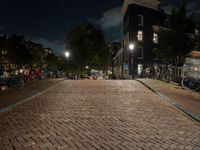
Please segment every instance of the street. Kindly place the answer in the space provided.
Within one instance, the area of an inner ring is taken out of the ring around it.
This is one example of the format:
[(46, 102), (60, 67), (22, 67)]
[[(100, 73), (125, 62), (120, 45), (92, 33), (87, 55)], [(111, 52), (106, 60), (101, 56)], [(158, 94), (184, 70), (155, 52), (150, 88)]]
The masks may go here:
[(66, 80), (59, 83), (52, 89), (40, 95), (29, 100), (7, 112), (1, 113), (0, 122), (0, 149), (4, 150), (9, 149), (17, 150), (26, 149), (24, 150), (32, 149), (36, 150), (41, 149), (53, 149), (74, 150), (78, 149), (85, 150), (110, 150), (126, 150), (166, 149), (167, 150), (173, 149), (200, 150), (200, 123), (192, 119), (176, 108), (159, 97), (139, 82), (132, 80), (73, 80)]

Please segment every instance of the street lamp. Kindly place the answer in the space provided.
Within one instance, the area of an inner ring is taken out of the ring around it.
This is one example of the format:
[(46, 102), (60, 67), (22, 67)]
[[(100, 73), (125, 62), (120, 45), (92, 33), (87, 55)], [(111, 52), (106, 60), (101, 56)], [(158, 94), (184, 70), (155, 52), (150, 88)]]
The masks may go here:
[[(65, 56), (67, 59), (67, 66), (68, 68), (68, 63), (70, 55), (70, 52), (68, 51), (65, 52)], [(69, 75), (68, 73), (67, 77), (68, 79), (68, 75)]]
[(135, 47), (135, 44), (134, 43), (130, 43), (129, 46), (130, 51), (133, 51)]
[(131, 61), (132, 65), (132, 78), (134, 78), (134, 68), (133, 70), (134, 66), (133, 60), (134, 58), (133, 57), (133, 53), (135, 48), (135, 44), (134, 43), (130, 43), (129, 46), (129, 50), (131, 51), (132, 59)]
[(68, 59), (70, 57), (70, 53), (71, 52), (67, 51), (65, 53), (66, 58)]
[(86, 69), (89, 69), (89, 66), (85, 66)]

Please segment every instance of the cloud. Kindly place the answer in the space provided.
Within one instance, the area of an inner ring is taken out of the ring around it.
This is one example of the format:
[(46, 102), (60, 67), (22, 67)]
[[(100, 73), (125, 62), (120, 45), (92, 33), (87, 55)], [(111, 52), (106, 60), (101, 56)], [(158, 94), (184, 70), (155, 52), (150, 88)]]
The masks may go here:
[[(173, 6), (178, 6), (180, 4), (180, 0), (162, 0), (162, 1), (160, 5), (162, 9), (163, 8), (165, 10), (169, 11), (170, 8), (170, 11)], [(200, 1), (198, 0), (188, 0), (187, 3), (187, 7), (188, 11), (196, 11), (200, 10)]]
[(117, 27), (121, 26), (122, 24), (123, 17), (121, 11), (121, 7), (118, 7), (107, 11), (102, 14), (102, 17), (99, 22), (100, 25), (103, 30), (111, 29)]
[(169, 5), (161, 7), (165, 12), (165, 13), (170, 14), (171, 13), (171, 9), (176, 5)]
[[(189, 15), (194, 12), (195, 12), (195, 14), (194, 18), (196, 21), (200, 21), (200, 1), (198, 0), (188, 0), (187, 3), (187, 7), (188, 13)], [(164, 9), (165, 12), (169, 14), (171, 13), (171, 8), (175, 6), (177, 7), (179, 5), (180, 1), (181, 0), (163, 0), (160, 5), (161, 8)]]
[(34, 38), (30, 39), (31, 41), (42, 44), (43, 46), (47, 48), (51, 48), (56, 55), (63, 55), (65, 49), (65, 45), (66, 45), (63, 41), (59, 40), (49, 40), (45, 38)]
[(88, 18), (88, 20), (99, 26), (103, 32), (107, 41), (117, 41), (121, 40), (122, 31), (123, 17), (121, 11), (121, 6), (106, 11), (102, 13), (100, 20), (96, 20)]

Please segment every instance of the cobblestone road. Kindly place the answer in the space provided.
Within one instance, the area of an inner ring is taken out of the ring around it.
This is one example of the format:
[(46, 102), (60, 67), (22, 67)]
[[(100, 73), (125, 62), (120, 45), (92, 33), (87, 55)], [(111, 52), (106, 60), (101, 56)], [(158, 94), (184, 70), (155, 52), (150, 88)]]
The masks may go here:
[(183, 149), (188, 150), (193, 149), (200, 150), (200, 123), (194, 121), (158, 97), (149, 90), (139, 83), (135, 81), (104, 81), (106, 80), (92, 81), (85, 80), (83, 81), (65, 81), (60, 84), (54, 89), (23, 104), (8, 112), (0, 115), (0, 149), (10, 149), (19, 150), (23, 149), (27, 150), (32, 149), (53, 149), (74, 150), (78, 149), (85, 150), (99, 150), (103, 149), (122, 150), (128, 149), (132, 150), (147, 149)]

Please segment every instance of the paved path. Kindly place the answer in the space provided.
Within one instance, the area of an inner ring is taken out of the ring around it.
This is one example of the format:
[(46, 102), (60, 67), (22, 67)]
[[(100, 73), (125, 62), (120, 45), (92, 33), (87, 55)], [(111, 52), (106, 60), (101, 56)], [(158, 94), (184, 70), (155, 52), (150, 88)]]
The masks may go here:
[(31, 100), (0, 116), (0, 149), (12, 149), (17, 150), (26, 149), (53, 149), (74, 150), (78, 149), (85, 150), (101, 150), (105, 149), (120, 150), (164, 149), (169, 150), (171, 149), (200, 150), (200, 124), (190, 118), (161, 99), (137, 81), (110, 81), (102, 80), (94, 81), (84, 80), (82, 81), (65, 81), (52, 90)]
[(179, 104), (193, 113), (199, 116), (200, 116), (200, 93), (196, 92), (193, 92), (189, 90), (186, 90), (179, 86), (174, 84), (169, 84), (162, 81), (150, 79), (138, 79), (148, 86), (153, 89), (157, 92), (161, 93), (167, 96), (173, 100), (177, 103)]
[(0, 94), (0, 112), (6, 108), (20, 102), (21, 101), (30, 97), (36, 95), (41, 92), (44, 91), (49, 88), (53, 86), (61, 81), (63, 81), (63, 79), (48, 79), (44, 80), (40, 80), (32, 81), (26, 84), (24, 88), (19, 90), (14, 89), (10, 89), (6, 91), (1, 91)]

